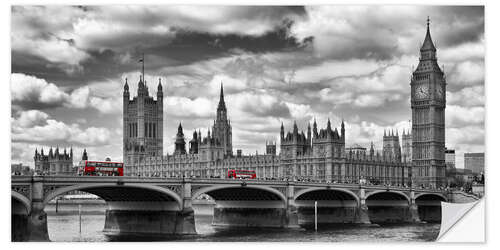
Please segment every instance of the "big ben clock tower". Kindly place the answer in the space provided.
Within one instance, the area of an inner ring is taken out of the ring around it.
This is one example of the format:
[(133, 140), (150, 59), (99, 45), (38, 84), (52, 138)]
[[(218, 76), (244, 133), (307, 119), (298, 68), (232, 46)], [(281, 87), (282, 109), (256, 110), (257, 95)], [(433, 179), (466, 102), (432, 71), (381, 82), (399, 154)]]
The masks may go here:
[(429, 19), (427, 19), (427, 32), (422, 46), (420, 50), (420, 57), (418, 66), (413, 73), (411, 81), (412, 136), (412, 160), (413, 166), (412, 177), (414, 186), (425, 186), (438, 187), (444, 185), (445, 173), (445, 126), (446, 88), (445, 77), (437, 62), (436, 49), (431, 38), (429, 27)]

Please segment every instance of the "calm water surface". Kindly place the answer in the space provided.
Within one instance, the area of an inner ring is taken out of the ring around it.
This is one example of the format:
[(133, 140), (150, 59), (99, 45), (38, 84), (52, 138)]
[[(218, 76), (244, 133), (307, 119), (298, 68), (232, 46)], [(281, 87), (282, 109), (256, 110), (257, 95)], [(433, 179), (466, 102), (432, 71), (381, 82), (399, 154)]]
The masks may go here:
[(211, 226), (212, 217), (208, 215), (199, 215), (195, 216), (197, 235), (184, 236), (152, 237), (147, 238), (141, 237), (111, 238), (103, 234), (105, 215), (98, 207), (84, 207), (82, 214), (82, 232), (79, 234), (79, 217), (77, 211), (68, 211), (56, 213), (48, 210), (48, 226), (49, 236), (52, 241), (61, 242), (77, 241), (96, 242), (119, 241), (186, 241), (209, 242), (235, 242), (248, 241), (253, 242), (257, 241), (272, 242), (305, 242), (378, 241), (434, 241), (439, 234), (440, 224), (435, 223), (419, 224), (389, 224), (378, 227), (365, 227), (357, 225), (331, 225), (320, 227), (316, 233), (314, 229), (296, 230), (272, 229), (218, 229)]

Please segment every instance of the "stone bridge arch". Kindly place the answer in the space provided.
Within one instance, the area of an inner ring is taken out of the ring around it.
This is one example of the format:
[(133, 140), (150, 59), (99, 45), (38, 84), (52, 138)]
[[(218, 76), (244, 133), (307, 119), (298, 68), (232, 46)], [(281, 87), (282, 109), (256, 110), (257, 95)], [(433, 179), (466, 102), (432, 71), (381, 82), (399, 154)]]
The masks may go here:
[[(106, 199), (102, 193), (103, 192), (95, 191), (97, 189), (112, 189), (128, 191), (126, 190), (129, 189), (142, 190), (146, 192), (152, 192), (161, 196), (156, 196), (156, 198), (164, 197), (162, 198), (169, 198), (176, 202), (180, 210), (183, 204), (182, 199), (178, 194), (173, 191), (169, 189), (154, 185), (144, 184), (127, 184), (121, 185), (113, 183), (113, 184), (94, 183), (92, 184), (80, 184), (68, 186), (60, 187), (53, 190), (45, 195), (43, 202), (44, 206), (51, 200), (60, 195), (73, 191), (82, 191), (94, 194), (106, 200)], [(156, 201), (162, 201), (160, 198)], [(154, 201), (154, 197), (152, 200)]]
[(194, 223), (194, 216), (191, 206), (187, 207), (182, 198), (175, 190), (183, 191), (183, 186), (175, 186), (174, 190), (170, 189), (170, 186), (157, 185), (153, 183), (135, 183), (88, 183), (59, 187), (54, 186), (49, 188), (43, 199), (43, 206), (56, 197), (71, 191), (79, 190), (93, 194), (98, 196), (105, 200), (107, 204), (104, 227), (104, 234), (141, 234), (145, 233), (160, 234), (192, 234), (196, 233)]
[(310, 187), (312, 188), (308, 188), (297, 191), (294, 195), (294, 200), (297, 200), (301, 195), (312, 192), (317, 191), (323, 191), (321, 190), (330, 191), (335, 191), (347, 194), (351, 196), (356, 202), (357, 205), (359, 205), (360, 201), (359, 196), (354, 192), (348, 189), (337, 188), (329, 187)]
[(267, 186), (258, 186), (248, 185), (244, 186), (240, 184), (221, 184), (219, 185), (214, 185), (200, 188), (193, 193), (192, 198), (195, 199), (201, 195), (203, 194), (207, 194), (214, 191), (224, 189), (234, 189), (238, 188), (249, 189), (253, 189), (265, 191), (275, 195), (280, 198), (280, 200), (286, 203), (287, 199), (284, 193), (283, 193), (275, 188)]
[(28, 226), (28, 219), (30, 215), (31, 211), (31, 201), (25, 196), (15, 191), (11, 191), (11, 241), (24, 241), (29, 233)]
[(30, 214), (31, 210), (31, 203), (30, 199), (29, 199), (25, 196), (15, 191), (11, 191), (11, 195), (12, 199), (16, 200), (18, 202), (23, 205), (26, 209), (27, 214)]
[(415, 202), (420, 220), (430, 222), (441, 222), (442, 211), (441, 202), (445, 201), (446, 203), (447, 199), (444, 195), (437, 193), (421, 193), (415, 196)]
[(312, 225), (315, 221), (315, 204), (317, 204), (318, 224), (344, 223), (356, 223), (360, 221), (360, 215), (358, 209), (360, 205), (360, 200), (358, 195), (354, 192), (348, 189), (329, 187), (311, 187), (299, 190), (294, 195), (294, 203), (298, 211), (298, 222), (299, 224), (307, 227)]
[(375, 190), (377, 191), (372, 191), (366, 194), (365, 199), (367, 201), (372, 197), (375, 195), (388, 194), (392, 194), (396, 196), (394, 197), (403, 197), (409, 205), (411, 204), (411, 199), (408, 195), (403, 192), (395, 190)]
[(368, 216), (370, 221), (376, 223), (386, 223), (412, 221), (414, 217), (411, 208), (411, 198), (406, 194), (400, 191), (394, 190), (378, 190), (369, 192), (365, 197), (365, 203), (368, 210)]
[(422, 199), (422, 197), (429, 196), (429, 197), (433, 197), (437, 198), (438, 197), (442, 199), (442, 201), (448, 202), (448, 198), (444, 195), (440, 193), (420, 193), (414, 196), (415, 200), (420, 199), (418, 198)]
[(288, 210), (288, 201), (285, 193), (287, 189), (283, 187), (273, 187), (265, 185), (249, 185), (236, 184), (219, 184), (203, 187), (193, 192), (192, 198), (195, 199), (202, 194), (206, 194), (212, 197), (215, 201), (215, 205), (213, 209), (213, 224), (219, 226), (256, 227), (258, 228), (263, 227), (288, 227), (290, 220)]

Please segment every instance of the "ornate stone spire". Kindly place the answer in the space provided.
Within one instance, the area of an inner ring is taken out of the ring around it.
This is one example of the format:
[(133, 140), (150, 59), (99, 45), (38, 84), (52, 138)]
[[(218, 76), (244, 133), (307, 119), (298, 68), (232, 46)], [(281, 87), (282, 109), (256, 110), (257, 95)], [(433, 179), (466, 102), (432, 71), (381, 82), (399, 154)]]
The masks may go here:
[(341, 137), (344, 138), (345, 138), (345, 128), (344, 119), (342, 119), (341, 128)]
[(280, 137), (282, 141), (284, 138), (284, 126), (282, 121), (280, 129)]
[(430, 27), (430, 20), (428, 16), (427, 21), (427, 29), (426, 36), (424, 40), (423, 44), (420, 50), (421, 52), (426, 51), (436, 51), (436, 47), (435, 47), (431, 37), (430, 30), (429, 25)]
[(225, 111), (226, 107), (224, 99), (223, 84), (221, 81), (220, 97), (219, 104), (218, 103), (218, 108), (217, 108), (218, 110), (223, 109), (224, 109)]

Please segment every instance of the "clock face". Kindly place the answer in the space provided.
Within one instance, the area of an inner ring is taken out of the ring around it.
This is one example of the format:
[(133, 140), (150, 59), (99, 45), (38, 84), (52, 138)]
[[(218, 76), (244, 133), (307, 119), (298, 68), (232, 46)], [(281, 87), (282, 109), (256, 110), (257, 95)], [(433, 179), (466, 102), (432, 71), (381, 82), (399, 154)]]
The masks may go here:
[(420, 84), (422, 85), (417, 85), (415, 89), (415, 96), (418, 100), (419, 99), (427, 98), (429, 94), (429, 89), (427, 84)]

